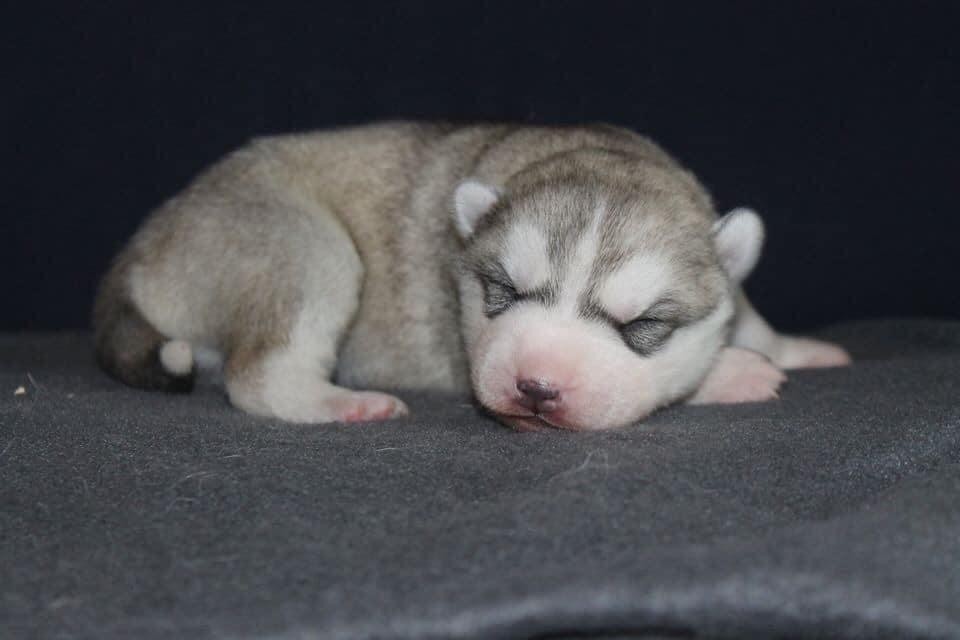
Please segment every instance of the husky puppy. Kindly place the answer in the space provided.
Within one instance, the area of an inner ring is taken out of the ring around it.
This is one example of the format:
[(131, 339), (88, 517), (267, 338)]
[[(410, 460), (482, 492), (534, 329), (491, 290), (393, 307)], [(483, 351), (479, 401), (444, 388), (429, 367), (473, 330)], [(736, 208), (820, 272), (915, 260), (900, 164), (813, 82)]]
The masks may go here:
[(374, 389), (472, 390), (479, 402), (502, 421), (522, 430), (551, 426), (584, 431), (627, 425), (672, 402), (743, 402), (775, 398), (787, 367), (846, 365), (849, 356), (836, 345), (777, 334), (752, 308), (739, 287), (759, 257), (764, 226), (754, 212), (740, 208), (718, 219), (708, 194), (693, 176), (650, 140), (627, 130), (602, 125), (562, 128), (499, 125), (459, 126), (402, 122), (259, 139), (221, 160), (151, 215), (114, 262), (100, 288), (93, 314), (98, 361), (109, 373), (135, 388), (190, 390), (200, 354), (219, 353), (229, 401), (248, 412), (303, 423), (386, 420), (408, 412), (400, 399)]

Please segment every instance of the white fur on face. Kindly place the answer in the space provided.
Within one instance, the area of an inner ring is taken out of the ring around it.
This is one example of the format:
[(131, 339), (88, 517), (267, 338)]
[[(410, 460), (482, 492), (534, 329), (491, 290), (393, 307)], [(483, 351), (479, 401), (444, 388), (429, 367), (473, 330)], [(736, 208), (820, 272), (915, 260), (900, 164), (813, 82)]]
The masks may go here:
[(544, 381), (559, 392), (562, 402), (558, 410), (542, 417), (556, 426), (576, 430), (594, 430), (622, 426), (637, 421), (659, 407), (677, 400), (693, 391), (707, 373), (725, 338), (724, 324), (732, 312), (732, 302), (726, 300), (703, 320), (677, 330), (664, 346), (651, 357), (641, 357), (629, 349), (610, 326), (582, 319), (559, 319), (553, 309), (534, 304), (524, 303), (488, 322), (472, 345), (471, 362), (475, 393), (482, 404), (510, 422), (510, 416), (529, 416), (530, 412), (520, 407), (516, 380), (531, 379)]
[(512, 226), (507, 235), (501, 263), (518, 291), (531, 291), (546, 284), (550, 277), (551, 269), (547, 246), (547, 241), (542, 232), (529, 223), (521, 223)]
[(606, 212), (603, 203), (595, 209), (590, 225), (584, 232), (571, 256), (563, 277), (558, 304), (558, 312), (565, 317), (576, 317), (580, 296), (587, 286), (592, 272), (593, 265), (599, 249), (599, 229)]
[(599, 291), (599, 302), (612, 317), (622, 322), (627, 322), (636, 318), (657, 301), (667, 288), (672, 276), (672, 272), (666, 260), (651, 254), (636, 255), (606, 279)]
[(475, 391), (480, 402), (490, 410), (502, 416), (532, 415), (515, 402), (521, 397), (515, 383), (521, 379), (543, 380), (561, 393), (562, 409), (546, 417), (557, 426), (573, 429), (594, 429), (624, 424), (623, 413), (641, 413), (625, 409), (627, 404), (653, 405), (652, 386), (646, 371), (631, 366), (638, 358), (600, 325), (579, 320), (559, 320), (553, 310), (534, 304), (521, 304), (520, 307), (496, 317), (484, 328), (474, 346), (471, 363)]

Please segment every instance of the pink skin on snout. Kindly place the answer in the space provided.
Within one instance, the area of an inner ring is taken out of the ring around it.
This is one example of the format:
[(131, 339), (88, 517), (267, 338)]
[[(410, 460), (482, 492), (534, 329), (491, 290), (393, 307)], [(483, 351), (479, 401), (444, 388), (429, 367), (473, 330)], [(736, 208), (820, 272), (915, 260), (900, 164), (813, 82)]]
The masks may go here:
[(552, 317), (537, 308), (520, 309), (490, 321), (482, 331), (472, 350), (474, 354), (472, 372), (478, 399), (502, 421), (520, 430), (532, 430), (550, 426), (574, 430), (592, 430), (620, 426), (644, 417), (657, 406), (653, 379), (642, 359), (618, 342), (618, 338), (603, 326), (578, 319), (565, 321)]

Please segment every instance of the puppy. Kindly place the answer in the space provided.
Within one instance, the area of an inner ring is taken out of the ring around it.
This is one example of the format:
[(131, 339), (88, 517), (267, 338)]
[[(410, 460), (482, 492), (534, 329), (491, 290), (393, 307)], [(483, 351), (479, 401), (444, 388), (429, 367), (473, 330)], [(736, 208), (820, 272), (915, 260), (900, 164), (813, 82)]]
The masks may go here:
[(849, 355), (833, 344), (777, 334), (753, 309), (739, 287), (756, 263), (764, 237), (762, 221), (751, 210), (737, 209), (718, 219), (708, 195), (696, 178), (650, 140), (627, 130), (604, 125), (557, 128), (498, 125), (463, 126), (400, 122), (260, 139), (224, 158), (152, 214), (120, 253), (101, 284), (93, 313), (97, 358), (106, 371), (129, 385), (147, 389), (190, 390), (200, 359), (219, 359), (229, 401), (247, 412), (302, 423), (385, 420), (408, 412), (401, 400), (373, 389), (470, 390), (495, 417), (516, 428), (606, 429), (634, 423), (661, 406), (683, 400), (700, 403), (758, 401), (775, 398), (786, 368), (846, 365)]

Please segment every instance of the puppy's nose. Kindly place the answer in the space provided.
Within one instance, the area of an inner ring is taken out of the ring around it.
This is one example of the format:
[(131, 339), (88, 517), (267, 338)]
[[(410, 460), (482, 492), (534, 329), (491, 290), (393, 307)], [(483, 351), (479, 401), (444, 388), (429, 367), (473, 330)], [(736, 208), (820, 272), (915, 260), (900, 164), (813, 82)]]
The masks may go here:
[(556, 410), (559, 403), (560, 396), (560, 392), (551, 386), (547, 381), (524, 379), (518, 381), (516, 386), (521, 395), (519, 402), (522, 406), (536, 413), (547, 413)]

